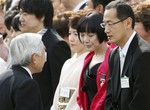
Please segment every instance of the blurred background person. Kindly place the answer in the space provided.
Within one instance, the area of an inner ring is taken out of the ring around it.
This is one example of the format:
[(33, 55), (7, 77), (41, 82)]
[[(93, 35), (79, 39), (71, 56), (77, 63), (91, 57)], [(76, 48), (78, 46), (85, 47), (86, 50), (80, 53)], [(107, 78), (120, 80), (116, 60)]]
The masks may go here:
[(3, 40), (3, 36), (1, 34), (0, 37), (0, 73), (1, 73), (6, 70), (7, 63), (8, 55), (9, 52), (8, 47)]
[(20, 0), (12, 0), (11, 4), (9, 8), (9, 10), (18, 10), (18, 7)]
[(60, 9), (60, 11), (64, 11), (64, 10), (77, 12), (78, 10), (83, 9), (85, 8), (87, 0), (61, 0)]
[(7, 10), (8, 11), (10, 7), (13, 0), (5, 0), (3, 12), (4, 11), (5, 14)]
[(124, 2), (125, 2), (131, 6), (132, 7), (136, 6), (137, 4), (141, 2), (145, 1), (147, 0), (120, 0)]
[(6, 44), (9, 43), (9, 38), (7, 36), (6, 27), (4, 21), (4, 17), (5, 15), (4, 10), (5, 0), (1, 0), (0, 3), (0, 33), (3, 37), (3, 39)]
[(59, 15), (55, 15), (53, 19), (53, 26), (56, 31), (60, 36), (61, 37), (69, 44), (69, 38), (68, 40), (69, 32), (69, 18), (73, 12), (74, 11), (66, 11), (59, 13)]
[(13, 36), (12, 38), (13, 29), (13, 25), (12, 27), (14, 19), (14, 17), (20, 12), (16, 10), (9, 10), (7, 11), (6, 11), (5, 15), (4, 19), (5, 17), (4, 23), (5, 21), (6, 28), (7, 36), (9, 39), (8, 45), (9, 45), (11, 40), (12, 40)]
[(12, 33), (11, 37), (13, 38), (22, 33), (21, 29), (22, 30), (21, 24), (19, 18), (20, 20), (20, 15), (18, 14), (13, 18), (12, 22), (11, 26), (12, 24)]
[(129, 0), (128, 3), (131, 4), (129, 5), (133, 7), (141, 2), (145, 1), (147, 0)]
[(106, 5), (112, 1), (114, 0), (87, 0), (86, 7), (87, 8), (93, 9), (98, 12), (100, 13), (104, 13), (105, 7)]
[(60, 12), (60, 8), (61, 0), (51, 0), (52, 4), (54, 8), (54, 15), (58, 14)]
[(8, 57), (9, 52), (8, 49), (8, 44), (7, 44), (9, 40), (7, 37), (6, 28), (5, 24), (4, 23), (4, 17), (5, 13), (4, 12), (3, 13), (4, 9), (5, 0), (1, 0), (0, 3), (0, 73), (4, 71), (6, 68)]
[(133, 8), (135, 16), (135, 30), (140, 37), (141, 37), (150, 43), (150, 1), (144, 1), (146, 2), (142, 2), (138, 4)]
[(4, 23), (4, 17), (5, 13), (3, 12), (4, 10), (4, 6), (5, 0), (1, 0), (0, 3), (0, 34), (3, 35), (3, 39), (5, 39), (7, 35), (6, 32), (6, 27)]
[(1, 110), (12, 110), (16, 109), (21, 110), (43, 110), (43, 107), (40, 92), (39, 87), (37, 83), (33, 78), (32, 75), (41, 71), (44, 65), (46, 59), (45, 58), (45, 47), (41, 40), (41, 35), (37, 34), (30, 33), (26, 33), (18, 36), (11, 41), (10, 48), (10, 52), (9, 57), (10, 55), (10, 61), (9, 63), (12, 67), (0, 75), (0, 106)]

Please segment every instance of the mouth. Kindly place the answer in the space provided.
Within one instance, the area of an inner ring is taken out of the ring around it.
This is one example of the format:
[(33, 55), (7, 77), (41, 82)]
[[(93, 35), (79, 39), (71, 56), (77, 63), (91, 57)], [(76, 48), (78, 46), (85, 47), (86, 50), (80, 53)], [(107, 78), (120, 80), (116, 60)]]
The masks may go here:
[(25, 25), (25, 24), (21, 22), (21, 26), (24, 27)]
[(86, 48), (91, 48), (91, 45), (85, 45)]

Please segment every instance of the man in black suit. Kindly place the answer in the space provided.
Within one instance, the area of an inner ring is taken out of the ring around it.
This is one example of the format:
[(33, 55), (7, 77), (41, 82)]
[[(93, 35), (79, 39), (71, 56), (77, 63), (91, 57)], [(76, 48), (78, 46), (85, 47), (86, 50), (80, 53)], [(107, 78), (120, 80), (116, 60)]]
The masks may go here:
[(118, 47), (114, 49), (111, 53), (109, 60), (109, 77), (107, 85), (106, 95), (105, 110), (150, 110), (150, 85), (149, 87), (150, 81), (150, 47), (149, 43), (144, 40), (138, 36), (134, 30), (135, 20), (133, 11), (131, 7), (123, 2), (119, 1), (113, 1), (106, 6), (104, 14), (104, 18), (103, 21), (105, 22), (100, 25), (105, 28), (105, 31), (108, 36), (110, 42), (118, 45)]
[(44, 110), (49, 110), (52, 104), (55, 91), (56, 88), (58, 83), (62, 66), (67, 59), (71, 57), (71, 53), (69, 45), (63, 40), (61, 38), (54, 30), (52, 25), (53, 15), (53, 7), (51, 2), (49, 1), (51, 0), (21, 0), (19, 4), (20, 14), (20, 20), (22, 28), (22, 32), (29, 32), (38, 33), (42, 35), (42, 38), (41, 38), (46, 48), (47, 58), (47, 60), (43, 68), (42, 72), (33, 76), (34, 78), (38, 83), (39, 84), (42, 97), (42, 101), (44, 106)]
[[(41, 40), (41, 35), (37, 34), (30, 33), (26, 33), (21, 35), (20, 35), (15, 38), (11, 41), (10, 48), (10, 57), (8, 58), (12, 59), (8, 62), (11, 66), (11, 68), (4, 72), (5, 73), (0, 74), (0, 110), (43, 110), (43, 106), (42, 104), (40, 91), (37, 82), (32, 78), (32, 74), (42, 71), (42, 69), (46, 60), (45, 55), (45, 47)], [(33, 48), (28, 48), (28, 47), (32, 47)]]

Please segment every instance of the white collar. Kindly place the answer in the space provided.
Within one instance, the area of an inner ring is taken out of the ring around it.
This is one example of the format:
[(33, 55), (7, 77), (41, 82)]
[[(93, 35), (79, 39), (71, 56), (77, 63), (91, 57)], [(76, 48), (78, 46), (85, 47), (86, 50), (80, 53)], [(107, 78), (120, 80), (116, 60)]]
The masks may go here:
[(45, 28), (44, 28), (38, 32), (36, 32), (42, 36), (46, 33), (47, 29)]
[(120, 49), (125, 57), (126, 56), (129, 46), (136, 33), (135, 31), (134, 31), (131, 36), (126, 43), (122, 49), (119, 47), (119, 51)]
[(20, 66), (23, 68), (28, 72), (31, 78), (32, 79), (33, 79), (31, 71), (26, 67), (24, 66)]

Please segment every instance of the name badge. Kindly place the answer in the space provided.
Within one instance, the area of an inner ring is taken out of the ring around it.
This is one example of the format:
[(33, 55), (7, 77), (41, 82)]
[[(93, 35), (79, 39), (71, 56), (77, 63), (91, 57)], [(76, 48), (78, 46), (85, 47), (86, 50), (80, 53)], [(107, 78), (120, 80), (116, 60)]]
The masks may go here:
[(101, 73), (100, 80), (100, 86), (102, 87), (106, 79), (106, 74), (105, 73)]
[(121, 80), (121, 88), (129, 88), (129, 78), (125, 76), (126, 77), (122, 77)]
[(70, 93), (69, 95), (70, 92), (70, 89), (66, 88), (60, 88), (60, 96), (64, 97), (69, 98)]

